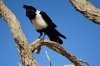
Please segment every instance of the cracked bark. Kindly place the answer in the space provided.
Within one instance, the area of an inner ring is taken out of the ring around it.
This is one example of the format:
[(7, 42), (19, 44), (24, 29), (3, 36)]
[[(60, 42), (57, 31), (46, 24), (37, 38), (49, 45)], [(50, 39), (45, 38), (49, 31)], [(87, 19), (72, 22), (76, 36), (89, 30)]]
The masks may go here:
[(5, 21), (8, 25), (12, 34), (15, 41), (18, 46), (20, 56), (21, 60), (24, 65), (25, 66), (38, 66), (33, 56), (32, 57), (32, 53), (30, 49), (29, 48), (27, 40), (21, 29), (19, 22), (16, 18), (14, 14), (6, 7), (2, 1), (3, 0), (0, 0), (0, 15)]
[(96, 7), (86, 0), (69, 0), (70, 2), (77, 11), (78, 11), (84, 16), (88, 19), (95, 23), (96, 24), (100, 25), (100, 9), (96, 8)]

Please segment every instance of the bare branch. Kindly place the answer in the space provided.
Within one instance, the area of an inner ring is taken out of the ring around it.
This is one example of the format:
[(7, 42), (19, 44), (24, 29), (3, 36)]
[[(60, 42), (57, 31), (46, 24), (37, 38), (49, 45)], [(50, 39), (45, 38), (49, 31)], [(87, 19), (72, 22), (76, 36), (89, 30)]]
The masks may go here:
[(78, 60), (82, 63), (84, 63), (88, 65), (89, 66), (91, 65), (86, 61)]
[(18, 64), (19, 66), (23, 66), (19, 63)]
[(66, 66), (76, 66), (72, 64), (65, 64), (67, 65), (63, 65)]
[(18, 52), (20, 53), (20, 50), (19, 50), (17, 45), (13, 45), (11, 46), (17, 47)]
[(82, 65), (79, 60), (80, 59), (78, 59), (73, 55), (72, 55), (65, 50), (63, 49), (65, 48), (61, 47), (61, 45), (55, 42), (47, 40), (39, 39), (36, 40), (30, 44), (30, 49), (33, 53), (38, 47), (45, 46), (46, 46), (51, 49), (55, 51), (64, 56), (71, 61), (71, 62), (75, 64), (75, 66), (82, 66)]
[(49, 64), (49, 66), (52, 66), (49, 56), (47, 52), (48, 51), (45, 51)]
[(21, 29), (19, 21), (18, 21), (13, 13), (6, 7), (2, 1), (3, 0), (0, 0), (0, 13), (1, 17), (5, 20), (9, 27), (15, 41), (17, 45), (20, 52), (20, 54), (19, 52), (21, 60), (24, 65), (25, 66), (38, 66), (38, 65), (32, 55), (32, 53), (29, 48), (27, 40)]
[(99, 25), (100, 25), (100, 9), (96, 8), (96, 7), (86, 0), (69, 0), (71, 4), (72, 4), (74, 8), (82, 14), (84, 15), (82, 16), (84, 16), (93, 22)]

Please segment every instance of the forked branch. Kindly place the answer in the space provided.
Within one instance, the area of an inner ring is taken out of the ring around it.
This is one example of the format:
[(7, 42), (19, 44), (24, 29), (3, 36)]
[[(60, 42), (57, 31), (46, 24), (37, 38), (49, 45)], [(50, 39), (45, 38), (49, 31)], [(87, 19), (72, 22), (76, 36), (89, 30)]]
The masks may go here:
[[(60, 54), (64, 56), (68, 59), (73, 63), (74, 63), (75, 66), (82, 66), (82, 64), (79, 59), (78, 59), (73, 55), (69, 53), (65, 50), (63, 49), (65, 48), (61, 47), (61, 45), (55, 42), (47, 40), (39, 39), (36, 40), (30, 44), (30, 48), (33, 53), (36, 49), (38, 53), (38, 48), (43, 47), (41, 46), (46, 46), (51, 49)], [(40, 49), (39, 50), (40, 52)]]

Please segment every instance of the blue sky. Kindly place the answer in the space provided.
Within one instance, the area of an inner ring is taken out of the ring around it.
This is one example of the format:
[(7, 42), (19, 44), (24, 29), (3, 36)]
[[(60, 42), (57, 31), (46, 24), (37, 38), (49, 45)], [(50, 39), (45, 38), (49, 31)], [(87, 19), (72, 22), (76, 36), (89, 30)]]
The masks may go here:
[[(89, 62), (91, 66), (99, 66), (100, 64), (100, 51), (99, 53), (100, 47), (100, 26), (97, 25), (90, 21), (77, 11), (75, 9), (68, 0), (33, 0), (3, 0), (3, 1), (8, 8), (15, 14), (21, 25), (21, 27), (24, 33), (27, 38), (28, 42), (30, 43), (37, 39), (37, 38), (39, 35), (40, 34), (36, 32), (33, 26), (30, 22), (28, 18), (27, 18), (25, 14), (25, 10), (21, 7), (23, 7), (22, 4), (31, 5), (35, 7), (39, 10), (45, 11), (50, 17), (57, 26), (58, 26), (57, 29), (60, 33), (64, 34), (67, 38), (66, 41), (64, 38), (63, 40), (64, 42), (62, 46), (66, 50), (70, 53), (74, 55), (78, 58)], [(19, 54), (16, 47), (11, 46), (16, 44), (13, 38), (8, 26), (4, 20), (2, 19), (0, 19), (0, 65), (3, 66), (18, 66), (18, 62), (22, 63), (21, 62), (19, 56)], [(42, 47), (42, 49), (39, 55), (35, 53), (33, 53), (33, 55), (40, 66), (46, 66), (48, 65), (48, 61), (45, 54), (45, 50), (47, 51), (50, 57), (52, 64), (52, 66), (62, 66), (66, 64), (71, 64), (71, 62), (63, 56), (51, 50), (46, 47)], [(88, 0), (92, 3), (97, 7), (100, 8), (100, 4), (99, 6), (100, 0), (95, 0), (97, 1), (92, 0)], [(46, 39), (48, 39), (47, 35), (45, 38)], [(84, 66), (86, 66), (85, 64)]]

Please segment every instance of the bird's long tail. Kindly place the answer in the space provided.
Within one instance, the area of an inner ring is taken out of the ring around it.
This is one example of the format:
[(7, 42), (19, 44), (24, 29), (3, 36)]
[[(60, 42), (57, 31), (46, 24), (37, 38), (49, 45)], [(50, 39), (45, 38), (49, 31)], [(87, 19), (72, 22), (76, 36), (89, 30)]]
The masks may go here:
[(64, 38), (65, 40), (66, 38), (66, 37), (60, 33), (54, 28), (51, 29), (51, 28), (47, 30), (46, 33), (51, 41), (54, 41), (60, 44), (63, 44), (63, 42), (60, 37)]

